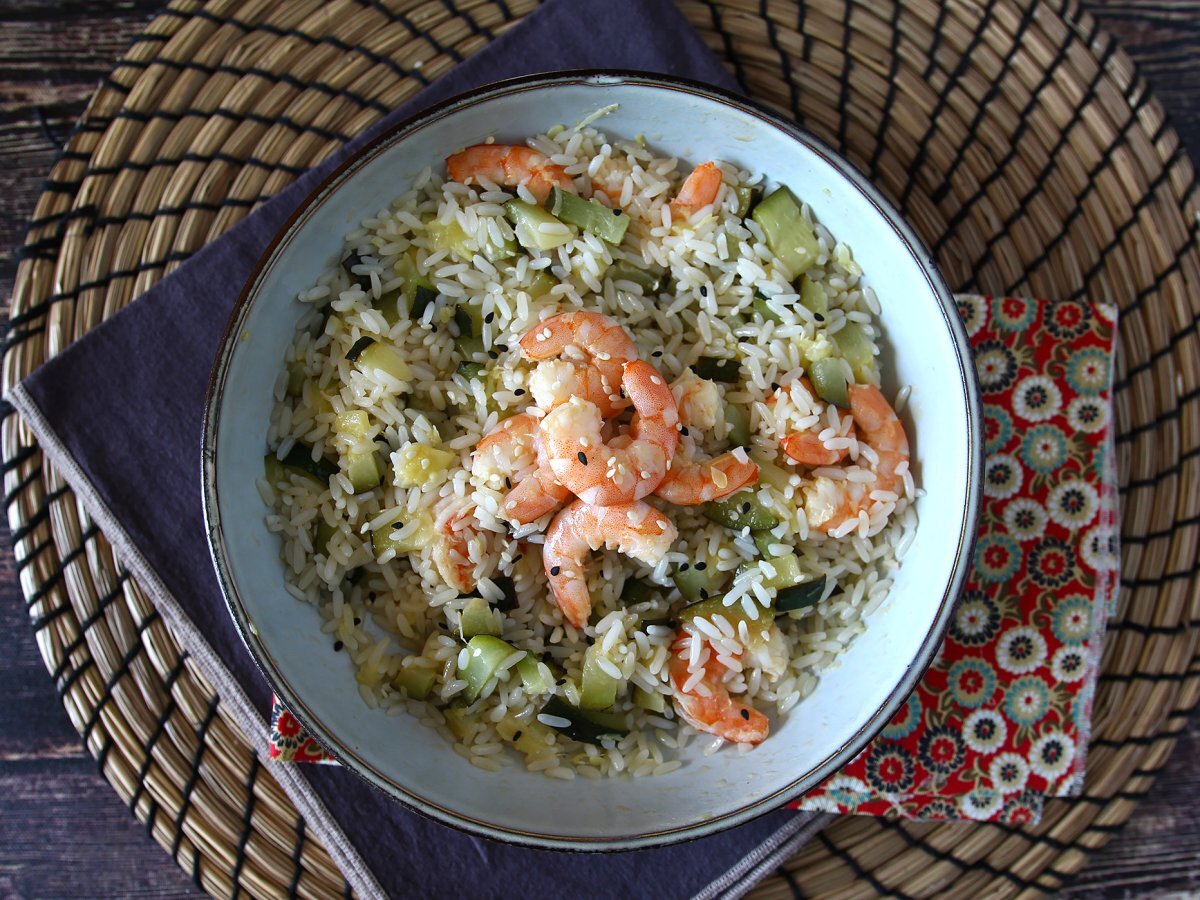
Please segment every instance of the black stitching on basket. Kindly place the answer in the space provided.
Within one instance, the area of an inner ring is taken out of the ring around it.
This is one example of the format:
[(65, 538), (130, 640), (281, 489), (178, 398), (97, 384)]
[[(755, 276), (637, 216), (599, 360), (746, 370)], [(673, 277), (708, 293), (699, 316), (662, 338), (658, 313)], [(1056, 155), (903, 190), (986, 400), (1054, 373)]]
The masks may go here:
[(26, 600), (26, 611), (30, 612), (37, 603), (44, 599), (63, 577), (67, 567), (86, 552), (86, 544), (99, 533), (99, 528), (94, 523), (81, 533), (79, 545), (60, 558), (58, 565), (50, 575), (33, 591), (29, 594)]
[(804, 2), (796, 3), (797, 11), (797, 21), (795, 33), (801, 36), (802, 40), (801, 47), (801, 61), (807, 65), (811, 62), (811, 50), (812, 38), (807, 28), (807, 19), (808, 5)]
[(828, 851), (844, 862), (859, 879), (866, 882), (881, 896), (907, 898), (911, 896), (886, 887), (869, 871), (859, 864), (851, 854), (834, 843), (823, 831), (818, 831), (817, 837)]
[(81, 676), (90, 669), (95, 667), (95, 663), (94, 658), (89, 655), (82, 661), (78, 667), (74, 668), (61, 684), (54, 686), (61, 702), (65, 699)]
[[(1016, 223), (1028, 213), (1030, 201), (1036, 196), (1058, 163), (1058, 155), (1068, 143), (1073, 131), (1083, 120), (1083, 112), (1095, 100), (1096, 92), (1106, 76), (1108, 63), (1118, 47), (1111, 37), (1097, 64), (1096, 72), (1068, 121), (1061, 129), (1055, 144), (1047, 153), (1047, 163), (1033, 179), (1033, 185), (1017, 202), (1013, 211), (985, 243), (984, 250), (970, 265), (975, 272), (990, 258), (995, 247), (1009, 232)], [(1100, 163), (1089, 172), (1083, 193), (1074, 198), (1077, 203), (1087, 196), (1095, 182), (1095, 177), (1106, 165), (1113, 152), (1128, 140), (1130, 126), (1136, 123), (1135, 112), (1122, 127), (1117, 139), (1111, 142), (1102, 155)], [(1037, 258), (1022, 268), (1024, 272), (1034, 271), (1048, 260), (1051, 250), (1056, 247), (1066, 233), (1065, 223), (1059, 235), (1043, 247)], [(1003, 290), (1003, 294), (1012, 294), (1021, 281)], [(1079, 212), (1078, 207), (1068, 214), (1067, 223), (1071, 222)]]
[[(1090, 742), (1091, 746), (1095, 746), (1120, 749), (1130, 746), (1147, 747), (1155, 745), (1160, 742), (1178, 738), (1184, 735), (1188, 731), (1186, 724), (1173, 729), (1160, 731), (1153, 735), (1130, 736), (1119, 739), (1099, 737), (1093, 737)], [(1179, 714), (1184, 711), (1175, 710), (1171, 715)]]
[(302, 855), (306, 829), (305, 822), (302, 816), (297, 815), (295, 830), (295, 840), (291, 857), (293, 865), (293, 874), (287, 892), (289, 898), (294, 898), (298, 896), (297, 890), (303, 872), (302, 861)]
[(849, 105), (851, 73), (854, 63), (850, 47), (851, 34), (850, 21), (855, 3), (845, 2), (843, 8), (842, 30), (843, 42), (841, 46), (843, 62), (839, 77), (839, 89), (837, 142), (839, 153), (847, 155), (847, 132), (849, 120)]
[(1126, 631), (1146, 636), (1160, 635), (1169, 636), (1177, 636), (1193, 630), (1200, 629), (1200, 618), (1192, 618), (1185, 621), (1171, 625), (1159, 625), (1136, 622), (1128, 620), (1109, 621), (1106, 626), (1107, 631)]
[(900, 64), (899, 46), (901, 33), (900, 18), (902, 3), (897, 0), (892, 5), (892, 13), (889, 26), (891, 35), (891, 41), (889, 50), (890, 58), (887, 80), (888, 84), (876, 137), (876, 142), (869, 163), (869, 180), (874, 183), (878, 183), (880, 176), (879, 166), (886, 143), (885, 138), (891, 127), (891, 119), (898, 88), (898, 76)]
[[(185, 663), (189, 655), (186, 651), (181, 651), (178, 660), (166, 677), (163, 685), (166, 695), (166, 702), (145, 745), (145, 756), (139, 768), (136, 779), (137, 784), (129, 804), (130, 813), (136, 813), (136, 807), (146, 787), (145, 781), (153, 760), (152, 751), (166, 731), (167, 724), (178, 707), (172, 692), (174, 685), (185, 669)], [(155, 802), (151, 799), (152, 807)]]
[[(206, 748), (205, 737), (216, 715), (219, 702), (215, 693), (210, 699), (205, 717), (196, 732), (197, 746), (191, 762), (191, 772), (183, 790), (180, 808), (174, 821), (176, 831), (171, 848), (171, 856), (177, 860), (183, 836), (183, 824), (191, 805), (192, 796), (200, 777), (200, 767)], [(199, 854), (198, 847), (193, 846), (193, 853)]]
[(66, 485), (46, 495), (42, 498), (36, 511), (20, 526), (10, 534), (10, 538), (14, 545), (23, 540), (48, 517), (53, 503), (60, 499), (70, 491)]
[(783, 879), (788, 886), (794, 900), (806, 900), (805, 895), (793, 873), (782, 865), (776, 868), (775, 873), (779, 878)]
[(69, 604), (62, 604), (49, 611), (44, 613), (30, 623), (36, 633), (46, 628), (52, 622), (63, 615), (71, 608)]
[[(1179, 672), (1165, 672), (1155, 673), (1138, 671), (1132, 672), (1105, 672), (1098, 674), (1098, 682), (1103, 683), (1128, 684), (1147, 681), (1153, 683), (1165, 682), (1170, 683), (1181, 683), (1193, 678), (1195, 674), (1187, 671)], [(1194, 572), (1189, 572), (1188, 575), (1194, 575)]]
[[(1009, 52), (1004, 57), (1000, 71), (992, 80), (987, 90), (977, 105), (972, 119), (965, 130), (965, 141), (955, 150), (955, 156), (948, 170), (942, 173), (942, 183), (930, 193), (933, 204), (940, 204), (951, 191), (954, 177), (966, 159), (967, 150), (978, 142), (981, 131), (980, 126), (1000, 92), (1022, 47), (1022, 41), (1033, 21), (1038, 6), (1027, 4), (1016, 29)], [(1004, 171), (1002, 167), (1016, 151), (1019, 139), (1015, 134), (1009, 141), (1006, 162), (997, 164), (988, 178), (994, 178)], [(1027, 116), (1039, 94), (1035, 91), (1019, 119), (1018, 132), (1028, 124)], [(958, 207), (955, 216), (960, 216), (983, 195), (982, 185), (968, 203)], [(1067, 41), (1059, 50), (1051, 66), (1043, 77), (1042, 86), (1046, 83), (1051, 70), (1065, 55)], [(952, 224), (948, 223), (942, 237), (943, 241), (960, 224), (960, 220)], [(935, 255), (941, 247), (933, 251)]]
[[(0, 461), (0, 475), (6, 475), (13, 471), (23, 463), (34, 456), (38, 453), (38, 446), (31, 444), (22, 448), (7, 459)], [(5, 403), (3, 404), (9, 408), (4, 411), (3, 417), (6, 418), (12, 405)]]
[(44, 324), (37, 327), (20, 331), (11, 331), (6, 329), (6, 333), (3, 340), (2, 348), (0, 348), (0, 355), (5, 355), (11, 350), (17, 347), (26, 341), (31, 339), (45, 332)]
[(970, 862), (961, 860), (952, 854), (938, 849), (919, 841), (907, 832), (899, 821), (880, 820), (881, 826), (899, 835), (909, 848), (919, 849), (932, 858), (942, 862), (948, 862), (962, 872), (979, 869), (997, 878), (1005, 879), (1022, 890), (1026, 890), (1033, 886), (1033, 883), (1014, 874), (998, 868), (981, 858)]
[(246, 847), (253, 830), (252, 818), (256, 802), (254, 787), (260, 766), (256, 754), (250, 753), (250, 769), (245, 785), (248, 797), (243, 814), (243, 826), (235, 850), (235, 861), (230, 877), (236, 893), (241, 872), (247, 859)]
[(1195, 571), (1191, 569), (1167, 572), (1156, 578), (1121, 578), (1121, 586), (1133, 589), (1149, 587), (1156, 588), (1170, 582), (1188, 579), (1195, 575)]
[[(959, 85), (977, 47), (983, 39), (991, 24), (997, 0), (988, 0), (968, 45), (949, 74), (932, 112), (929, 118), (929, 123), (918, 145), (917, 153), (909, 169), (909, 176), (899, 201), (899, 205), (905, 216), (910, 212), (909, 203), (919, 180), (919, 174), (926, 161), (930, 142), (939, 128), (939, 120), (947, 105), (952, 91)], [(935, 62), (931, 51), (930, 66)], [(944, 5), (939, 14), (939, 19), (945, 11)], [(935, 29), (935, 37), (940, 33)]]
[(745, 93), (750, 93), (745, 74), (740, 58), (735, 52), (732, 40), (732, 36), (723, 26), (723, 17), (718, 5), (712, 0), (701, 0), (708, 11), (714, 29), (721, 38), (725, 57), (733, 66), (734, 77), (741, 90)]
[[(79, 622), (79, 633), (74, 640), (60, 651), (61, 657), (59, 662), (51, 673), (51, 680), (57, 682), (62, 677), (70, 663), (70, 656), (85, 643), (89, 631), (99, 619), (103, 617), (107, 610), (123, 593), (123, 588), (130, 575), (122, 570), (114, 588), (100, 598), (96, 609), (83, 620)], [(55, 615), (59, 615), (59, 610), (67, 610), (70, 605), (63, 605), (55, 610)], [(35, 631), (41, 630), (44, 625), (34, 624)]]
[(922, 81), (929, 82), (937, 66), (937, 55), (942, 45), (943, 30), (949, 7), (948, 3), (940, 3), (938, 7), (938, 13), (933, 26), (927, 64), (922, 76)]
[(42, 542), (26, 553), (20, 556), (15, 557), (15, 568), (18, 575), (20, 574), (31, 564), (46, 550), (54, 545), (54, 538), (52, 534)]
[(1145, 545), (1154, 541), (1172, 537), (1178, 529), (1193, 527), (1200, 524), (1200, 513), (1173, 521), (1170, 527), (1153, 530), (1140, 535), (1122, 536), (1122, 543), (1137, 546)]
[(443, 53), (447, 55), (456, 63), (462, 62), (465, 58), (456, 48), (444, 45), (433, 36), (431, 28), (427, 30), (419, 28), (402, 12), (390, 10), (377, 0), (371, 0), (367, 5), (383, 15), (390, 21), (401, 24), (408, 32), (411, 37), (423, 40), (428, 45), (438, 53)]
[(141, 636), (149, 626), (159, 619), (159, 612), (153, 608), (143, 621), (138, 624), (137, 629), (138, 640), (127, 650), (118, 666), (105, 681), (104, 693), (92, 709), (81, 733), (85, 747), (87, 747), (93, 731), (99, 723), (103, 709), (114, 696), (114, 688), (121, 679), (130, 674), (130, 668), (135, 660), (146, 648)]
[(494, 39), (495, 35), (486, 27), (480, 25), (470, 13), (466, 7), (456, 7), (452, 0), (441, 0), (442, 4), (451, 16), (457, 15), (462, 18), (473, 35), (483, 37), (490, 41)]
[(19, 495), (25, 491), (26, 489), (39, 480), (42, 474), (42, 467), (38, 465), (28, 473), (10, 490), (5, 494), (3, 500), (5, 507), (10, 507)]
[(1116, 444), (1123, 444), (1130, 443), (1143, 433), (1156, 430), (1165, 423), (1180, 418), (1180, 406), (1200, 398), (1200, 385), (1187, 392), (1179, 395), (1175, 399), (1175, 404), (1172, 408), (1159, 413), (1151, 420), (1132, 426), (1116, 435), (1115, 440)]
[(791, 63), (790, 55), (785, 52), (778, 40), (778, 34), (775, 22), (770, 16), (767, 0), (760, 0), (759, 7), (759, 13), (766, 25), (768, 42), (778, 56), (784, 80), (788, 87), (789, 97), (789, 107), (794, 117), (798, 118), (800, 113), (798, 88), (796, 84), (795, 77)]
[[(1131, 479), (1119, 490), (1123, 496), (1135, 490), (1157, 486), (1161, 481), (1179, 474), (1184, 464), (1200, 455), (1200, 444), (1181, 454), (1175, 462), (1155, 475), (1139, 479)], [(1122, 536), (1122, 541), (1128, 541), (1128, 537)]]

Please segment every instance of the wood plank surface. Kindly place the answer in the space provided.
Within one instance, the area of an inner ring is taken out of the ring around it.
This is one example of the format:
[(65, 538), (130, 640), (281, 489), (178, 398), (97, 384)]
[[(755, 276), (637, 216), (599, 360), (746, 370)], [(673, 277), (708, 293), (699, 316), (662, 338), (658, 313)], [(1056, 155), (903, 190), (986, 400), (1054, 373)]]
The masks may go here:
[[(114, 896), (193, 897), (200, 893), (169, 857), (152, 841), (98, 773), (60, 704), (37, 650), (18, 588), (7, 529), (0, 529), (0, 629), (4, 639), (0, 668), (0, 897)], [(9, 0), (0, 3), (0, 296), (6, 316), (16, 266), (15, 253), (55, 152), (99, 81), (160, 4), (154, 0)], [(1088, 899), (1200, 893), (1200, 717), (1194, 716), (1172, 757), (1134, 816), (1063, 893)], [(1200, 0), (1161, 0), (1157, 2), (1085, 2), (1085, 6), (1137, 61), (1196, 162), (1200, 164)]]

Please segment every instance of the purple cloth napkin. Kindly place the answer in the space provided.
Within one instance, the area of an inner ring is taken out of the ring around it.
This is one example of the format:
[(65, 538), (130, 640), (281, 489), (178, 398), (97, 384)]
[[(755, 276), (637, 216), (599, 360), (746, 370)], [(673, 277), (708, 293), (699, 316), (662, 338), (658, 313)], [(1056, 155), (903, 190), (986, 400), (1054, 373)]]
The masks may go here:
[[(63, 472), (196, 661), (201, 665), (253, 745), (265, 753), (271, 693), (228, 618), (209, 558), (202, 517), (199, 449), (206, 384), (223, 328), (247, 276), (271, 237), (320, 179), (362, 143), (432, 103), (492, 81), (538, 71), (584, 68), (632, 69), (680, 75), (736, 90), (734, 83), (675, 8), (661, 0), (552, 0), (285, 190), (136, 301), (30, 375), (10, 395), (48, 455)], [(737, 896), (794, 850), (822, 821), (811, 815), (782, 809), (719, 835), (663, 849), (613, 854), (573, 854), (531, 850), (474, 838), (412, 812), (342, 768), (282, 765), (272, 769), (361, 895), (500, 897), (520, 891), (536, 896)]]

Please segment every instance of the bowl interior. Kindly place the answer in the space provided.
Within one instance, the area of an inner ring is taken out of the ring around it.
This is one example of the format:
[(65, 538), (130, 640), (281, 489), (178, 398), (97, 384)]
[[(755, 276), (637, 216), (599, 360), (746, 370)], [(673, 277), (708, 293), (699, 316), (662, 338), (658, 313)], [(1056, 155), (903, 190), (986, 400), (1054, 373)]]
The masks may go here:
[[(425, 811), (485, 833), (536, 843), (600, 843), (614, 847), (653, 843), (714, 830), (775, 806), (826, 777), (876, 731), (910, 690), (934, 649), (960, 574), (974, 521), (978, 425), (972, 374), (964, 363), (965, 338), (945, 294), (923, 266), (922, 250), (902, 240), (871, 194), (848, 180), (833, 157), (753, 110), (718, 101), (696, 89), (636, 79), (594, 78), (503, 87), (431, 113), (406, 134), (381, 143), (329, 184), (277, 244), (231, 330), (217, 376), (206, 477), (206, 500), (224, 587), (247, 642), (284, 698), (346, 762), (384, 789)], [(260, 469), (274, 384), (301, 309), (294, 297), (337, 258), (345, 232), (401, 192), (418, 173), (460, 147), (490, 136), (512, 142), (612, 104), (619, 107), (596, 124), (612, 136), (644, 135), (653, 148), (692, 163), (718, 157), (789, 185), (836, 236), (850, 244), (883, 305), (885, 389), (913, 385), (906, 418), (918, 481), (927, 493), (918, 503), (920, 525), (889, 597), (832, 670), (761, 746), (745, 756), (729, 748), (707, 758), (692, 750), (681, 769), (660, 778), (557, 781), (513, 765), (496, 775), (477, 770), (414, 718), (373, 712), (360, 700), (349, 659), (321, 634), (316, 611), (295, 601), (284, 589), (278, 541), (262, 524), (268, 511), (253, 487)]]

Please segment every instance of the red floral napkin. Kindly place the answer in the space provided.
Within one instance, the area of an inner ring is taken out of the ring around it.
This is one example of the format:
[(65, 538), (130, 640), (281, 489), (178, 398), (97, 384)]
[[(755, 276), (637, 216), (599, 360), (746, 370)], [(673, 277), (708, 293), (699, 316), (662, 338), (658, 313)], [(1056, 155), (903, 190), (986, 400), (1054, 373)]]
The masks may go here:
[[(921, 683), (880, 736), (840, 772), (794, 805), (803, 809), (929, 819), (962, 818), (1020, 823), (1039, 820), (1044, 797), (1074, 794), (1082, 784), (1093, 696), (1107, 617), (1114, 598), (1118, 563), (1115, 460), (1111, 444), (1111, 389), (1116, 307), (1082, 302), (958, 295), (956, 299), (973, 347), (983, 397), (985, 442), (985, 494), (973, 565), (941, 651)], [(328, 762), (333, 761), (288, 711), (275, 701), (269, 757), (285, 761)]]

